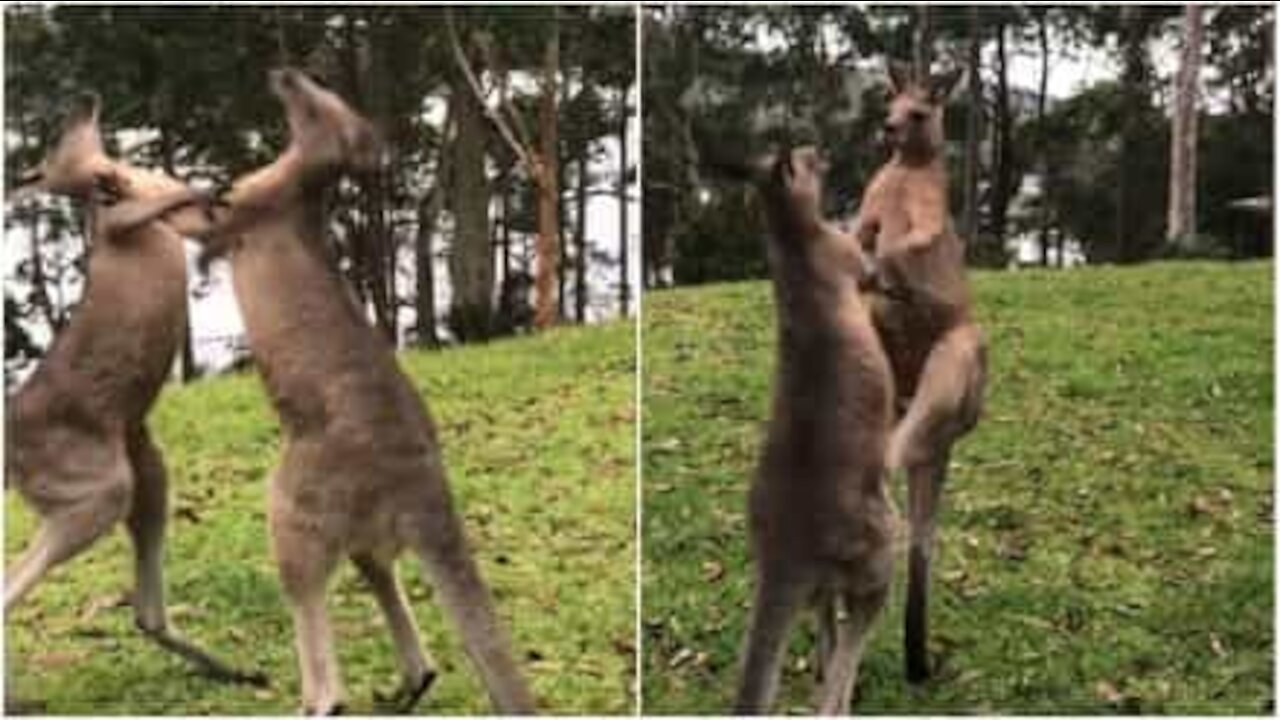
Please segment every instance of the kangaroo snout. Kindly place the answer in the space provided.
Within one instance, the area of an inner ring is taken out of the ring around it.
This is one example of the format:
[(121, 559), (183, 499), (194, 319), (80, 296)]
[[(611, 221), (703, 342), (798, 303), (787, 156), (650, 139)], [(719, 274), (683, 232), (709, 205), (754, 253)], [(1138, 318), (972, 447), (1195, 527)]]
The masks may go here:
[(270, 71), (268, 78), (271, 89), (284, 106), (295, 142), (300, 148), (305, 148), (308, 162), (316, 167), (344, 166), (359, 173), (377, 168), (380, 160), (381, 144), (371, 124), (348, 106), (342, 99), (300, 70), (290, 67), (283, 67)]

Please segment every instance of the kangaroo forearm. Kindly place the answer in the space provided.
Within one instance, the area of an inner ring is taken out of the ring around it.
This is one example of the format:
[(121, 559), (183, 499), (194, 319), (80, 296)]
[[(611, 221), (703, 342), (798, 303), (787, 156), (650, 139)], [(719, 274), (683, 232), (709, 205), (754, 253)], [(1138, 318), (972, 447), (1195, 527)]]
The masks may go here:
[(122, 201), (114, 205), (101, 209), (100, 226), (101, 236), (109, 240), (117, 240), (127, 236), (134, 230), (146, 224), (161, 218), (175, 209), (192, 205), (200, 201), (202, 197), (197, 191), (186, 188), (156, 196)]
[(213, 209), (210, 217), (206, 216), (203, 220), (193, 217), (187, 218), (190, 222), (184, 228), (174, 227), (182, 234), (202, 244), (212, 244), (221, 238), (243, 234), (245, 230), (256, 225), (263, 219), (278, 211), (278, 207), (275, 203), (235, 200), (234, 193), (227, 206)]
[(872, 218), (863, 213), (859, 213), (852, 221), (848, 227), (847, 232), (854, 237), (860, 247), (874, 252), (878, 233), (878, 223)]

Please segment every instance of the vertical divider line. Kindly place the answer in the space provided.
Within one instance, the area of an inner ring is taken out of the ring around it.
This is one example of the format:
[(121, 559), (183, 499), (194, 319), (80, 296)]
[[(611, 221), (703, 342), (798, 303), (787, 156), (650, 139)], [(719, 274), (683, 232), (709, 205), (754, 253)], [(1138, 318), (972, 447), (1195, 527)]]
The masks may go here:
[[(643, 6), (639, 1), (632, 5), (634, 13), (634, 34), (633, 49), (634, 59), (633, 82), (636, 97), (634, 115), (636, 122), (636, 132), (628, 133), (627, 142), (635, 144), (636, 152), (627, 154), (633, 157), (636, 169), (635, 182), (637, 197), (637, 221), (633, 226), (637, 242), (628, 243), (628, 249), (636, 254), (636, 261), (631, 266), (638, 279), (634, 282), (635, 312), (634, 330), (635, 344), (635, 531), (635, 592), (634, 660), (635, 664), (634, 685), (634, 709), (637, 717), (643, 714), (643, 555), (643, 324), (645, 293), (642, 265), (644, 255), (642, 245), (644, 236), (643, 185), (644, 145), (643, 110), (644, 97), (642, 52), (643, 32)], [(630, 208), (624, 207), (621, 212), (628, 212)], [(627, 170), (624, 166), (621, 170), (625, 175)]]

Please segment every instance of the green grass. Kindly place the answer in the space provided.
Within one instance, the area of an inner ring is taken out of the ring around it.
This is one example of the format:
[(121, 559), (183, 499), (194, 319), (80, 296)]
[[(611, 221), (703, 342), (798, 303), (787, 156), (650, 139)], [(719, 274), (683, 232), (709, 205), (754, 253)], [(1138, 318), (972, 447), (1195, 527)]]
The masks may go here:
[[(940, 666), (936, 680), (917, 693), (905, 685), (901, 645), (903, 552), (891, 602), (864, 659), (859, 713), (1017, 712), (1022, 713), (1268, 713), (1272, 712), (1273, 568), (1272, 491), (1273, 329), (1272, 264), (1169, 263), (1135, 268), (974, 274), (980, 319), (990, 341), (991, 369), (986, 416), (953, 456), (934, 577), (931, 649)], [(650, 713), (723, 713), (733, 696), (749, 588), (744, 519), (745, 491), (766, 420), (774, 338), (771, 293), (763, 282), (650, 293), (644, 310), (644, 711)], [(811, 623), (791, 643), (778, 711), (810, 710)]]
[[(402, 363), (423, 393), (440, 425), (451, 482), (474, 549), (543, 710), (561, 713), (630, 713), (634, 706), (634, 337), (630, 322), (603, 327), (554, 331), (537, 337), (434, 353), (402, 355)], [(130, 552), (123, 529), (48, 577), (10, 616), (7, 636), (9, 691), (21, 698), (43, 700), (54, 714), (294, 714), (300, 703), (291, 624), (267, 550), (264, 513), (265, 477), (277, 458), (278, 428), (255, 375), (206, 381), (166, 391), (151, 420), (172, 476), (167, 576), (171, 613), (184, 634), (239, 664), (267, 671), (274, 683), (266, 690), (220, 685), (192, 674), (182, 662), (154, 647), (133, 630), (130, 609), (110, 606), (132, 583)], [(351, 712), (371, 713), (374, 688), (389, 689), (398, 681), (390, 639), (374, 601), (347, 563), (331, 582), (330, 605)], [(405, 554), (399, 565), (426, 644), (443, 672), (418, 712), (465, 714), (492, 711), (452, 626), (445, 622), (414, 560)], [(32, 518), (13, 492), (7, 499), (6, 549), (11, 560), (34, 531)]]

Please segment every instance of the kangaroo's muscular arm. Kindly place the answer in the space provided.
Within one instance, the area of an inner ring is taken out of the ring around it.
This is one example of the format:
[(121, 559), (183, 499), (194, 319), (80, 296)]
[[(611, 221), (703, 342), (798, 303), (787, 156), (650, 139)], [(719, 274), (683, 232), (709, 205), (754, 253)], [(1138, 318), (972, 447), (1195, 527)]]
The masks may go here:
[(125, 200), (112, 205), (98, 205), (96, 210), (99, 214), (97, 224), (100, 237), (113, 242), (128, 237), (131, 232), (142, 226), (181, 208), (203, 204), (208, 200), (207, 196), (197, 190), (183, 189), (152, 197)]
[(120, 242), (129, 237), (133, 231), (151, 222), (163, 219), (168, 226), (173, 215), (184, 211), (202, 217), (206, 223), (212, 221), (208, 216), (214, 198), (209, 194), (189, 187), (174, 180), (159, 187), (148, 187), (143, 191), (126, 170), (110, 169), (96, 174), (89, 197), (94, 218), (95, 235), (109, 242)]
[(275, 162), (265, 166), (236, 181), (227, 193), (224, 199), (212, 214), (212, 221), (178, 230), (196, 240), (203, 242), (213, 242), (221, 238), (238, 235), (267, 217), (277, 214), (286, 206), (294, 201), (294, 195), (301, 191), (292, 179), (296, 174), (295, 167), (298, 161), (296, 150), (290, 149)]

